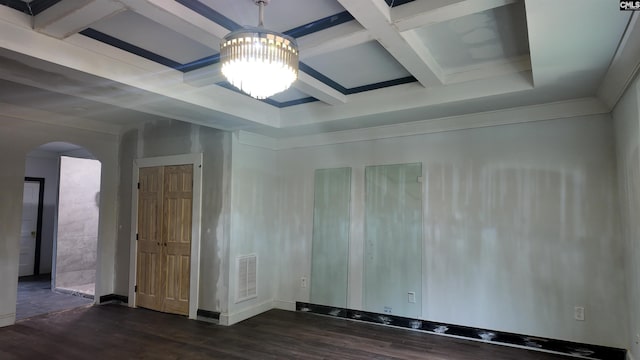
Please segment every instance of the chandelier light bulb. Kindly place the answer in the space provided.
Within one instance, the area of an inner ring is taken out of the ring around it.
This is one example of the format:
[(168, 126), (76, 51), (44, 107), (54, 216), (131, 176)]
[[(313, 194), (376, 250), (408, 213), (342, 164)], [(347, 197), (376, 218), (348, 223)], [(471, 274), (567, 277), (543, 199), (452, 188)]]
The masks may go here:
[[(274, 31), (267, 30), (262, 27), (245, 27), (230, 33), (222, 41), (220, 53), (222, 66), (221, 70), (226, 79), (234, 86), (256, 99), (264, 99), (288, 89), (297, 78), (299, 54), (296, 41), (290, 37)], [(260, 7), (260, 25), (262, 25), (262, 10), (265, 3), (261, 1), (255, 1)]]

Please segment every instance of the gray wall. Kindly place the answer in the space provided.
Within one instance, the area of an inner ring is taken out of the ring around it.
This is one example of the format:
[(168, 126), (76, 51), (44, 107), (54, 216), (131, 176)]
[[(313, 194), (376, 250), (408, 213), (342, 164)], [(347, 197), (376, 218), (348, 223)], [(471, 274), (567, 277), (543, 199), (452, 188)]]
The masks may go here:
[(94, 287), (97, 255), (97, 240), (98, 236), (101, 165), (98, 160), (72, 158), (62, 156), (60, 160), (60, 166), (57, 237), (56, 246), (56, 256), (55, 287), (93, 294)]
[(228, 295), (228, 243), (226, 239), (228, 232), (228, 210), (225, 210), (225, 195), (229, 194), (227, 177), (230, 176), (231, 142), (230, 134), (217, 130), (176, 121), (161, 121), (145, 124), (142, 128), (129, 131), (121, 136), (120, 149), (120, 161), (118, 231), (117, 262), (115, 286), (116, 293), (126, 295), (128, 291), (131, 232), (131, 194), (133, 159), (203, 152), (202, 232), (201, 243), (199, 305), (199, 309), (227, 312)]
[(58, 183), (58, 155), (54, 153), (38, 151), (34, 151), (29, 153), (26, 159), (26, 164), (25, 177), (35, 177), (44, 178), (45, 182), (43, 198), (42, 231), (41, 235), (40, 270), (41, 274), (51, 273), (52, 269), (53, 246), (55, 237), (55, 228), (57, 201)]
[[(282, 304), (309, 300), (309, 289), (300, 287), (300, 277), (309, 277), (313, 220), (313, 178), (315, 169), (347, 166), (353, 168), (351, 224), (349, 251), (349, 307), (358, 309), (363, 307), (364, 223), (364, 168), (369, 165), (421, 162), (423, 168), (422, 319), (567, 340), (620, 347), (627, 347), (625, 324), (623, 264), (624, 244), (619, 234), (617, 190), (612, 120), (607, 114), (566, 119), (519, 124), (287, 150), (278, 152), (278, 167), (281, 185), (281, 229), (278, 235), (279, 285), (277, 295)], [(585, 306), (586, 321), (575, 321), (573, 315), (575, 306)]]
[[(229, 281), (229, 311), (220, 318), (223, 323), (233, 323), (271, 308), (274, 300), (277, 283), (277, 265), (282, 259), (277, 244), (281, 216), (278, 211), (279, 192), (278, 169), (276, 165), (276, 155), (273, 151), (251, 147), (239, 143), (234, 133), (231, 187), (231, 224), (229, 254), (230, 270)], [(237, 303), (236, 291), (237, 277), (236, 257), (250, 254), (257, 254), (257, 298)]]
[(629, 335), (625, 338), (626, 344), (636, 358), (640, 355), (640, 346), (637, 342), (640, 335), (640, 312), (637, 305), (640, 301), (640, 130), (639, 91), (640, 82), (636, 79), (628, 89), (614, 110), (613, 115), (615, 123), (617, 151), (617, 156), (622, 233), (625, 245), (627, 304), (625, 308), (626, 316), (630, 330)]

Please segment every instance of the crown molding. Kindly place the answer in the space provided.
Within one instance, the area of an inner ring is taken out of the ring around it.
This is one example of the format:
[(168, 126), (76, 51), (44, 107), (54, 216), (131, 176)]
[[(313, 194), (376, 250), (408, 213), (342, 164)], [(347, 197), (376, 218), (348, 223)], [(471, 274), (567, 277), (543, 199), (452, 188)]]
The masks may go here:
[(636, 39), (640, 38), (640, 14), (635, 11), (632, 14), (622, 39), (606, 74), (598, 90), (597, 95), (608, 107), (610, 111), (615, 107), (633, 80), (640, 69), (640, 42)]
[(272, 150), (282, 150), (330, 145), (353, 142), (418, 135), (441, 132), (533, 122), (609, 113), (609, 109), (598, 98), (590, 97), (558, 102), (484, 112), (398, 124), (318, 134), (277, 139), (270, 137), (245, 131), (239, 131), (238, 138), (239, 143), (251, 146)]

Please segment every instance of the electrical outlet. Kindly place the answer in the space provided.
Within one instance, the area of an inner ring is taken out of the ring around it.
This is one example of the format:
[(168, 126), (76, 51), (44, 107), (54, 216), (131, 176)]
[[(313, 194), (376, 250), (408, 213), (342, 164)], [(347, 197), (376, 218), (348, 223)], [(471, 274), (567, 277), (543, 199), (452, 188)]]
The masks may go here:
[(303, 288), (307, 288), (307, 278), (303, 276), (301, 279), (301, 287)]
[(408, 302), (411, 303), (416, 303), (416, 296), (415, 292), (411, 291), (409, 292), (408, 293)]
[(383, 312), (386, 314), (391, 314), (392, 312), (392, 308), (388, 306), (384, 306)]
[(584, 321), (585, 319), (585, 311), (584, 307), (580, 306), (576, 306), (575, 308), (574, 306), (574, 319), (578, 321)]

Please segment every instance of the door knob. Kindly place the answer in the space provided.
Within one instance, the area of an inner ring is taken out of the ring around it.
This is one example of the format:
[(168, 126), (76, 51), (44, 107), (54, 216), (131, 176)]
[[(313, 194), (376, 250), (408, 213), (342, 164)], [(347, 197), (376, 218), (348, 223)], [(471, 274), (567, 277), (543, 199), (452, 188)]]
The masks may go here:
[(31, 235), (32, 237), (36, 237), (36, 231), (31, 231)]

